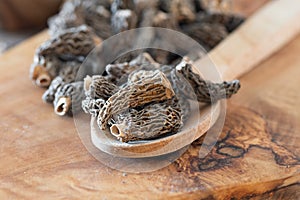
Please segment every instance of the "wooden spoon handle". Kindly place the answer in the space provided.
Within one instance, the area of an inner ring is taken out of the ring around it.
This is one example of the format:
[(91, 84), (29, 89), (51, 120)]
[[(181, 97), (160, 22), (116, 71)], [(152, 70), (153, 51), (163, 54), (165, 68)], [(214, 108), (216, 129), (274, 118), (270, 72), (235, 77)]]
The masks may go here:
[(200, 67), (200, 71), (205, 73), (209, 71), (209, 63), (211, 59), (224, 80), (230, 80), (238, 77), (249, 71), (258, 64), (278, 50), (297, 35), (300, 31), (300, 0), (277, 0), (269, 3), (252, 16), (238, 29), (207, 55), (209, 56), (195, 62), (195, 65)]

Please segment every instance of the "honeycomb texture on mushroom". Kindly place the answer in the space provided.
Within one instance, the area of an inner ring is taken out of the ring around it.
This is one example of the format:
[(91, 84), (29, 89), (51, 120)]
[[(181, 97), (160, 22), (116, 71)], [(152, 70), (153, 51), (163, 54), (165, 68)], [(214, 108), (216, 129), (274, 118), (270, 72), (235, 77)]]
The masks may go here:
[(157, 70), (146, 76), (142, 79), (126, 86), (126, 87), (122, 88), (116, 93), (109, 98), (106, 102), (104, 106), (99, 113), (98, 120), (97, 119), (98, 124), (101, 129), (105, 129), (108, 121), (114, 113), (115, 114), (119, 113), (129, 108), (132, 108), (144, 105), (151, 102), (156, 102), (161, 101), (172, 98), (174, 96), (174, 92), (169, 81), (163, 73)]
[(125, 142), (150, 139), (159, 137), (168, 133), (176, 133), (182, 125), (181, 112), (177, 102), (169, 100), (160, 103), (147, 105), (141, 110), (131, 109), (127, 112), (120, 114), (115, 122), (110, 129), (112, 134), (120, 140), (120, 141)]

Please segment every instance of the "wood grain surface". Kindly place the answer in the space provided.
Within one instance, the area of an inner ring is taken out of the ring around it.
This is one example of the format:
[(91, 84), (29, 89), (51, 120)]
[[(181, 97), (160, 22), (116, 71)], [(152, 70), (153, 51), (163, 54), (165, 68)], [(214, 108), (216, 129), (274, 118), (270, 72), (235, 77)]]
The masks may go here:
[(299, 21), (300, 15), (300, 1), (288, 0), (280, 0), (276, 1), (272, 1), (265, 5), (254, 14), (246, 20), (243, 24), (216, 47), (208, 53), (207, 59), (198, 59), (198, 66), (208, 66), (200, 68), (202, 73), (207, 74), (212, 71), (210, 63), (212, 59), (213, 61), (224, 80), (231, 80), (239, 77), (249, 71), (255, 66), (283, 47), (300, 33), (300, 25)]
[(300, 77), (300, 36), (248, 74), (241, 78), (242, 89), (239, 94), (228, 101), (226, 121), (221, 135), (217, 143), (209, 154), (201, 160), (198, 155), (202, 140), (195, 141), (184, 154), (172, 164), (155, 172), (138, 174), (124, 173), (106, 167), (91, 156), (81, 142), (76, 131), (73, 119), (66, 117), (58, 117), (53, 112), (52, 106), (42, 103), (41, 96), (44, 90), (36, 87), (29, 81), (28, 70), (36, 47), (48, 38), (47, 33), (41, 33), (8, 52), (0, 57), (0, 154), (1, 158), (0, 167), (0, 199), (157, 199), (187, 199), (297, 199), (300, 195), (300, 144), (300, 96), (299, 91)]

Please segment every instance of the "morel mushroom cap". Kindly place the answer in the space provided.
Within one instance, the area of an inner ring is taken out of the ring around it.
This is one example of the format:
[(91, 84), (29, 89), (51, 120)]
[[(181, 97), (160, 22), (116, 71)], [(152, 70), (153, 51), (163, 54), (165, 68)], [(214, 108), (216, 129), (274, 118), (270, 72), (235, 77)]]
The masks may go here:
[(114, 84), (106, 79), (104, 76), (98, 75), (91, 76), (93, 77), (87, 76), (84, 80), (84, 86), (85, 94), (86, 96), (94, 99), (98, 99), (100, 98), (106, 100), (111, 96), (117, 92), (119, 88)]
[(65, 81), (64, 83), (63, 78), (59, 76), (52, 80), (52, 81), (49, 87), (44, 93), (42, 97), (43, 101), (49, 103), (53, 103), (55, 96), (56, 91), (57, 93), (58, 88), (65, 84)]
[(55, 56), (60, 57), (63, 59), (71, 59), (82, 56), (87, 56), (91, 50), (95, 48), (96, 44), (99, 40), (94, 41), (94, 35), (91, 31), (86, 25), (83, 25), (78, 27), (68, 29), (64, 31), (42, 44), (38, 49), (36, 53), (39, 57)]
[(124, 142), (149, 139), (158, 137), (164, 135), (168, 133), (176, 133), (182, 124), (181, 111), (177, 101), (168, 100), (160, 103), (152, 104), (145, 106), (142, 110), (138, 111), (134, 109), (130, 109), (128, 112), (124, 112), (116, 121), (110, 128), (111, 133), (121, 141)]
[[(121, 89), (107, 100), (104, 106), (99, 113), (98, 120), (97, 119), (98, 124), (101, 129), (105, 129), (108, 122), (112, 115), (122, 112), (127, 109), (136, 107), (144, 105), (151, 102), (157, 102), (172, 98), (175, 94), (169, 81), (163, 73), (158, 70), (155, 71), (147, 72), (144, 71), (145, 75), (144, 77), (129, 84)], [(143, 73), (143, 71), (140, 71), (136, 73)]]
[[(192, 68), (192, 64), (183, 59), (181, 63), (176, 66), (176, 71), (173, 71), (172, 78), (175, 82), (175, 83), (178, 88), (187, 98), (192, 99), (196, 99), (190, 94), (195, 94), (198, 101), (201, 102), (208, 103), (215, 102), (221, 99), (226, 98), (230, 98), (233, 94), (237, 93), (240, 88), (240, 83), (237, 79), (229, 82), (225, 81), (221, 83), (212, 83), (214, 82), (204, 80), (199, 74), (193, 72)], [(190, 86), (188, 90), (193, 90), (193, 92), (189, 91), (188, 93), (186, 87), (182, 87), (177, 83), (181, 80), (181, 81), (186, 80)]]
[(99, 115), (98, 114), (100, 110), (104, 105), (105, 104), (105, 100), (101, 99), (94, 99), (89, 97), (85, 97), (87, 98), (82, 101), (82, 108), (86, 114), (87, 113), (90, 114), (95, 117)]
[(107, 79), (117, 85), (121, 85), (125, 82), (126, 82), (129, 75), (130, 74), (138, 70), (152, 70), (159, 69), (160, 65), (159, 63), (155, 62), (153, 58), (147, 53), (142, 53), (134, 59), (129, 62), (110, 64), (106, 66), (106, 73), (108, 74)]
[(223, 24), (217, 23), (193, 23), (195, 24), (191, 24), (183, 26), (182, 27), (182, 31), (191, 37), (205, 47), (205, 49), (209, 51), (219, 44), (220, 42), (228, 36), (228, 32), (226, 28)]

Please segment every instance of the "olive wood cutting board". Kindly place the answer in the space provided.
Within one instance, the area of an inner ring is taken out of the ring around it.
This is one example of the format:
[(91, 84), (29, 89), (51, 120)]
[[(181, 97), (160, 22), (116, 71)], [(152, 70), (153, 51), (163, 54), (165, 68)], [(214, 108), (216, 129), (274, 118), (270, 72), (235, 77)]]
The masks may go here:
[[(238, 94), (227, 102), (227, 114), (223, 130), (217, 143), (209, 154), (203, 160), (198, 157), (201, 141), (195, 141), (181, 157), (163, 169), (153, 172), (136, 174), (125, 173), (108, 168), (99, 162), (90, 155), (81, 142), (76, 131), (73, 119), (68, 117), (59, 117), (54, 114), (52, 106), (42, 102), (41, 97), (44, 90), (33, 85), (28, 77), (28, 72), (36, 46), (48, 38), (47, 34), (43, 32), (9, 51), (0, 57), (0, 158), (0, 199), (55, 199), (59, 198), (70, 199), (109, 199), (113, 198), (160, 199), (172, 198), (180, 199), (297, 199), (300, 195), (300, 95), (299, 91), (300, 79), (300, 35), (278, 52), (262, 63), (255, 69), (241, 78), (242, 89)], [(265, 1), (256, 1), (245, 0), (236, 2), (237, 8), (243, 13), (250, 14)]]

